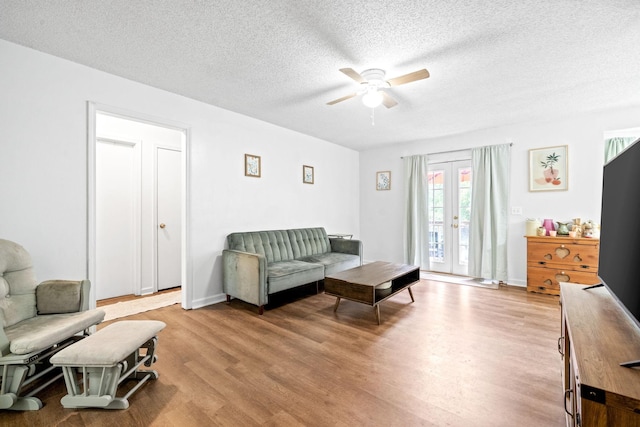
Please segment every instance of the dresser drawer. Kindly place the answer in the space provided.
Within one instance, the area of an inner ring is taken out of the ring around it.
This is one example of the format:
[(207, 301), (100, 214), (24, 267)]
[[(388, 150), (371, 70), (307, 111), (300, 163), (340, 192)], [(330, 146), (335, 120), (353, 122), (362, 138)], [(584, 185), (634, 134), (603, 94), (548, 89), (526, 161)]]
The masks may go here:
[(598, 277), (596, 272), (592, 272), (576, 271), (556, 268), (534, 267), (530, 266), (527, 271), (527, 290), (533, 292), (543, 293), (555, 295), (559, 295), (560, 286), (558, 282), (569, 282), (590, 285), (599, 283)]
[(599, 243), (593, 244), (570, 243), (558, 241), (559, 242), (547, 242), (543, 243), (529, 242), (528, 247), (527, 258), (529, 265), (535, 264), (543, 266), (549, 264), (562, 264), (565, 268), (578, 269), (597, 269), (598, 261)]
[(547, 268), (559, 270), (563, 270), (576, 272), (591, 273), (597, 274), (597, 266), (593, 266), (581, 264), (580, 265), (563, 263), (551, 262), (528, 262), (527, 268)]

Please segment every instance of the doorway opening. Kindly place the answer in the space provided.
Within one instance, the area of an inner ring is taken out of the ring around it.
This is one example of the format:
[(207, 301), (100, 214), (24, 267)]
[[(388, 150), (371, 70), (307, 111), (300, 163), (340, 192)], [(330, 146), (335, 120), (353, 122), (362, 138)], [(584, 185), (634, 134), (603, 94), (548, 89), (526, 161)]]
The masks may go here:
[(182, 308), (190, 308), (191, 295), (187, 259), (188, 218), (187, 213), (187, 164), (189, 145), (188, 128), (181, 124), (125, 111), (116, 108), (89, 103), (88, 182), (89, 203), (88, 258), (88, 276), (92, 284), (92, 304), (132, 296), (144, 296), (167, 290), (181, 290)]

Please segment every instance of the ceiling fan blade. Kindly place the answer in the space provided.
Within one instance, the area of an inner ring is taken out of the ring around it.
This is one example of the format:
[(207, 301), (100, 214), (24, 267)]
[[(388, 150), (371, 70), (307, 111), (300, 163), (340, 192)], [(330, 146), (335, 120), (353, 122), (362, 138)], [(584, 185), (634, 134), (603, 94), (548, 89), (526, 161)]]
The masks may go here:
[(354, 70), (350, 68), (343, 68), (338, 71), (340, 71), (357, 82), (362, 83), (366, 82), (359, 73), (358, 73)]
[(399, 103), (398, 102), (394, 100), (391, 96), (384, 91), (379, 91), (382, 93), (383, 101), (382, 99), (382, 104), (387, 108), (391, 108), (397, 105)]
[(422, 69), (405, 75), (390, 79), (387, 81), (390, 86), (396, 86), (427, 78), (431, 75), (429, 73), (426, 69)]
[(353, 93), (337, 99), (336, 99), (327, 103), (327, 105), (333, 105), (337, 103), (341, 102), (354, 97), (358, 94), (357, 93)]

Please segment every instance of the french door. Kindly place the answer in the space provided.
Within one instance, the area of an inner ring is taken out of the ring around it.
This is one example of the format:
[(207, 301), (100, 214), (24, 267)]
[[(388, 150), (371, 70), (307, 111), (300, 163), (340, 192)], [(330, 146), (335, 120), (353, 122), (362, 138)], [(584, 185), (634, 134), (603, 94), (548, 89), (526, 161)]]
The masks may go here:
[(431, 271), (467, 276), (468, 272), (469, 233), (471, 196), (472, 169), (470, 159), (457, 161), (428, 164), (428, 171), (429, 249)]

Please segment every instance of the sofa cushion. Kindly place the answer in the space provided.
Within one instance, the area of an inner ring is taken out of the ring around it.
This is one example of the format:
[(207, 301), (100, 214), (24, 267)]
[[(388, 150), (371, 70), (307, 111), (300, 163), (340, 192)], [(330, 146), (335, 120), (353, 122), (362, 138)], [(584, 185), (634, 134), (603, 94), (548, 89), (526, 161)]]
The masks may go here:
[(268, 263), (281, 261), (294, 260), (294, 254), (288, 234), (286, 230), (273, 230), (271, 231), (245, 232), (231, 233), (227, 238), (229, 249), (259, 254), (264, 255)]
[(251, 232), (239, 232), (228, 235), (227, 240), (229, 249), (259, 254), (264, 255), (268, 263), (275, 262), (292, 260), (311, 255), (329, 252), (331, 251), (331, 244), (324, 228), (320, 227), (310, 228), (283, 230), (275, 230)]
[(102, 321), (105, 315), (104, 310), (97, 309), (77, 313), (57, 314), (36, 316), (9, 327), (4, 330), (10, 342), (10, 351), (15, 354), (26, 354), (45, 349), (57, 344), (75, 334), (81, 332), (85, 329)]
[(324, 265), (324, 272), (325, 276), (333, 274), (341, 271), (360, 266), (360, 256), (356, 255), (333, 252), (328, 252), (326, 253), (313, 255), (301, 258), (300, 261), (320, 264)]
[(288, 230), (288, 232), (293, 252), (293, 258), (296, 259), (312, 255), (331, 252), (331, 244), (324, 228), (320, 227), (314, 228), (294, 229)]
[(317, 281), (324, 279), (324, 266), (320, 264), (311, 263), (295, 260), (270, 263), (268, 265), (268, 293), (271, 294), (297, 286)]

